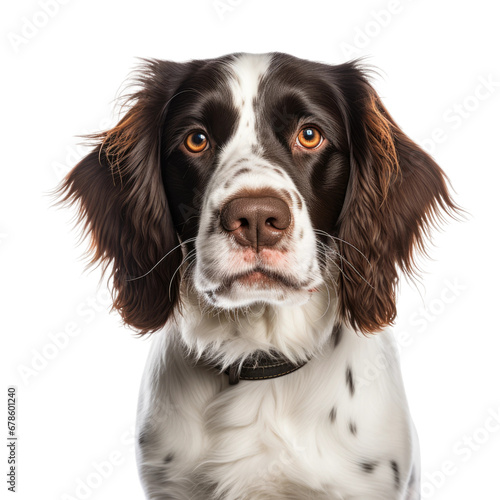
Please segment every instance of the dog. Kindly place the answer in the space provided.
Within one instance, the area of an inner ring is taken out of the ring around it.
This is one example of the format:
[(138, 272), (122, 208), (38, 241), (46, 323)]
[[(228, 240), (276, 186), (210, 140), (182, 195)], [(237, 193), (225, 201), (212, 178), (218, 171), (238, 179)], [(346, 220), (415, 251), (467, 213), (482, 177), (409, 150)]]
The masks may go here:
[(409, 412), (391, 326), (395, 318), (398, 275), (415, 275), (415, 254), (424, 252), (427, 232), (443, 217), (459, 210), (451, 197), (447, 177), (431, 157), (405, 135), (387, 111), (370, 82), (369, 71), (357, 61), (331, 66), (280, 53), (260, 54), (237, 53), (218, 58), (181, 63), (159, 60), (143, 60), (123, 117), (113, 129), (92, 136), (94, 148), (66, 177), (60, 189), (62, 202), (78, 206), (78, 219), (90, 241), (91, 262), (102, 264), (112, 280), (113, 305), (126, 323), (143, 335), (155, 332), (142, 383), (137, 414), (137, 463), (147, 499), (204, 500), (271, 500), (275, 499), (412, 500), (420, 498), (419, 444)]

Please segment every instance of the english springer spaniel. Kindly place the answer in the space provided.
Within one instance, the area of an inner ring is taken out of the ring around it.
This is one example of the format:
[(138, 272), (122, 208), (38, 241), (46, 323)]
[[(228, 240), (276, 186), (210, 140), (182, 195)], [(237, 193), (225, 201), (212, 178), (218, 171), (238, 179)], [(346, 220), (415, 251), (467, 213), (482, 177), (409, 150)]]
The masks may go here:
[(419, 499), (419, 449), (403, 386), (395, 340), (389, 327), (396, 316), (395, 293), (399, 274), (413, 275), (415, 251), (424, 251), (424, 238), (436, 220), (457, 210), (447, 188), (447, 179), (434, 160), (404, 134), (387, 111), (358, 62), (330, 66), (279, 53), (255, 55), (239, 53), (218, 58), (180, 63), (158, 60), (144, 61), (125, 115), (113, 129), (94, 136), (95, 149), (70, 172), (61, 187), (63, 200), (79, 206), (79, 219), (91, 240), (92, 262), (102, 262), (112, 275), (114, 305), (127, 324), (144, 334), (155, 332), (140, 394), (137, 425), (137, 457), (142, 483), (148, 499), (203, 500), (355, 500)]

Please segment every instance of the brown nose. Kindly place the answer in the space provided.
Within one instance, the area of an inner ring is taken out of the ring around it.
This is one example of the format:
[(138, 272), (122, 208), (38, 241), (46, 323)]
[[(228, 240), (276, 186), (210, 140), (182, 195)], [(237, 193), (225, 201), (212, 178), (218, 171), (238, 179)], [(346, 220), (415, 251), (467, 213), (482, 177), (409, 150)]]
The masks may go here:
[(285, 231), (291, 223), (291, 215), (287, 204), (281, 199), (274, 197), (241, 197), (230, 201), (222, 207), (220, 216), (223, 229), (232, 234), (240, 245), (253, 247), (258, 251), (260, 247), (267, 247), (274, 246), (283, 236)]

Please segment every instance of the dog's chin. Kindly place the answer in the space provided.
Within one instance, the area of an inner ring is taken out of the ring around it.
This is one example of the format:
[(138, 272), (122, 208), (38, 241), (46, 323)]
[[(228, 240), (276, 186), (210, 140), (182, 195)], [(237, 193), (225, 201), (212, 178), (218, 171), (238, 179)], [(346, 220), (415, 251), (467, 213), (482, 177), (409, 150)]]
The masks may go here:
[(258, 271), (254, 271), (234, 278), (208, 291), (199, 290), (208, 303), (216, 307), (231, 310), (237, 308), (247, 307), (257, 304), (264, 304), (284, 306), (298, 306), (307, 303), (317, 288), (307, 288), (278, 277), (271, 276), (266, 273)]

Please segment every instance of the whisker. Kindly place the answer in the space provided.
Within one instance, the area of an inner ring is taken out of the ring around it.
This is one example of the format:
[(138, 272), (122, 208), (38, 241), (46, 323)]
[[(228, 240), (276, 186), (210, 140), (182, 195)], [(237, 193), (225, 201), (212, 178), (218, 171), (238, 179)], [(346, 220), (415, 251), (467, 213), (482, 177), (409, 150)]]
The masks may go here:
[[(340, 258), (342, 263), (344, 262), (349, 265), (364, 282), (373, 289), (375, 288), (356, 268), (347, 258), (342, 255), (337, 251), (320, 242), (320, 243), (325, 249), (325, 256), (328, 252), (332, 252)], [(337, 267), (342, 274), (348, 281), (353, 281), (349, 279), (331, 256), (328, 256)]]
[[(325, 259), (329, 259), (330, 262), (336, 266), (336, 267), (340, 272), (347, 280), (351, 281), (349, 277), (345, 275), (344, 271), (343, 270), (332, 256), (327, 253), (330, 252), (334, 252), (334, 255), (340, 255), (332, 249), (320, 241), (319, 243), (324, 247), (325, 251), (324, 255)], [(325, 260), (325, 271), (327, 271), (327, 263)]]
[[(322, 319), (325, 316), (329, 309), (330, 308), (331, 300), (330, 292), (329, 287), (327, 284), (326, 287), (328, 299), (327, 305), (324, 312), (317, 320), (318, 321)], [(328, 274), (329, 272), (330, 271), (326, 271), (327, 273)], [(324, 269), (326, 270), (326, 268)]]
[[(328, 268), (328, 264), (326, 260), (327, 258), (338, 268), (341, 273), (342, 271), (338, 265), (333, 258), (325, 253), (319, 255), (320, 260), (324, 265), (324, 272), (326, 273), (326, 277), (324, 280), (328, 296), (328, 302), (325, 311), (316, 321), (318, 321), (325, 316), (329, 309), (331, 304), (330, 283), (337, 291), (338, 287), (336, 280), (332, 274), (331, 270)], [(328, 250), (332, 250), (325, 245), (321, 242), (320, 242)], [(328, 282), (326, 278), (330, 279)]]
[(169, 298), (171, 298), (171, 286), (174, 278), (176, 274), (183, 265), (190, 257), (190, 256), (195, 254), (196, 250), (194, 247), (182, 260), (181, 263), (174, 272), (170, 280), (169, 287), (168, 292), (169, 290)]
[(172, 249), (166, 254), (148, 271), (144, 274), (137, 277), (135, 277), (127, 278), (126, 281), (133, 281), (144, 278), (146, 276), (152, 272), (163, 260), (175, 250), (182, 246), (183, 245), (191, 242), (196, 240), (196, 236), (188, 239), (176, 246)]
[(182, 274), (180, 282), (181, 285), (183, 281), (187, 276), (190, 270), (190, 267), (194, 264), (196, 263), (196, 255), (193, 260), (186, 266), (186, 268)]
[(364, 253), (355, 246), (347, 241), (335, 236), (329, 234), (324, 231), (316, 229), (314, 229), (314, 232), (321, 234), (330, 238), (334, 240), (337, 240), (342, 242), (350, 246), (358, 252), (359, 252), (362, 257), (366, 260), (368, 264), (372, 267), (371, 263)]
[(201, 217), (198, 213), (197, 215), (193, 215), (187, 219), (183, 222), (184, 225), (192, 219), (197, 218), (201, 218)]
[(362, 275), (350, 261), (339, 253), (335, 252), (340, 258), (343, 264), (343, 262), (344, 262), (349, 265), (362, 280), (369, 286), (373, 289), (375, 289), (375, 287)]
[(342, 271), (335, 260), (332, 257), (324, 255), (321, 255), (322, 259), (321, 262), (324, 266), (324, 271), (330, 279), (333, 286), (337, 291), (338, 287), (336, 280), (333, 275), (331, 271), (328, 267), (328, 263), (326, 259), (328, 258), (336, 267), (341, 273)]

